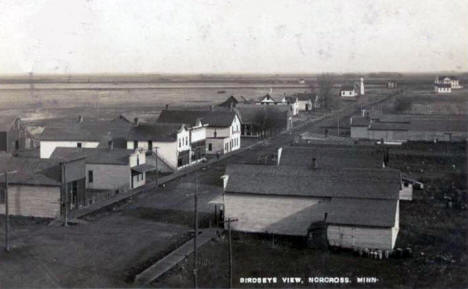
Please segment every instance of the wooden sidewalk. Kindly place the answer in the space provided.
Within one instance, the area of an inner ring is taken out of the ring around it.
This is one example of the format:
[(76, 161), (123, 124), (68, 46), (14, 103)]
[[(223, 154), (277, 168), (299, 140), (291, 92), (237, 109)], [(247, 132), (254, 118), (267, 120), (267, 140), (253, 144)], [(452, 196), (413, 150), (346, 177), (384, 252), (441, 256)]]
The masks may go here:
[[(138, 285), (147, 285), (152, 282), (175, 266), (184, 259), (188, 256), (194, 252), (194, 242), (193, 238), (152, 265), (136, 276), (134, 282)], [(197, 241), (197, 248), (199, 248), (217, 236), (216, 231), (222, 229), (216, 229), (212, 228), (210, 229), (201, 229)]]

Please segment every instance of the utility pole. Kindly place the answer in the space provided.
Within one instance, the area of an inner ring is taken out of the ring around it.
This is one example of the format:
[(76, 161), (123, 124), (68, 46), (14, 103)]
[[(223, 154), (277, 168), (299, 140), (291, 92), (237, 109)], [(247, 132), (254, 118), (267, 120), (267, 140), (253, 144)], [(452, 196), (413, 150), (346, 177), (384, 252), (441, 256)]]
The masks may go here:
[(195, 232), (194, 239), (194, 267), (193, 271), (194, 279), (194, 288), (198, 288), (198, 252), (197, 248), (198, 228), (198, 172), (195, 172), (195, 187), (196, 185), (194, 196), (194, 234)]
[(65, 167), (66, 163), (62, 161), (61, 166), (61, 178), (64, 195), (64, 226), (67, 227), (68, 227), (68, 190), (66, 181), (66, 177), (65, 175), (66, 171)]
[(239, 220), (236, 218), (228, 218), (225, 222), (227, 223), (228, 227), (228, 237), (229, 255), (229, 288), (232, 288), (232, 246), (231, 226), (231, 223)]
[(5, 210), (5, 251), (8, 252), (10, 251), (9, 242), (9, 209), (8, 190), (8, 173), (15, 173), (18, 171), (6, 171), (2, 174), (4, 174), (4, 190)]

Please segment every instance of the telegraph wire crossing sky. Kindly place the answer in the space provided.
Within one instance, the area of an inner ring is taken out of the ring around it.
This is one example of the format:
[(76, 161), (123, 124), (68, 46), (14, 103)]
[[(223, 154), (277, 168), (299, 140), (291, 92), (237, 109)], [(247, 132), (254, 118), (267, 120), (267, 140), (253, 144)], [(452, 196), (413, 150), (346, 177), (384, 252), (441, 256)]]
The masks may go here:
[(332, 0), (290, 1), (238, 0), (234, 1), (140, 0), (53, 0), (19, 1), (0, 0), (0, 17), (2, 24), (0, 31), (0, 74), (49, 73), (296, 73), (393, 71), (397, 72), (468, 71), (468, 1), (436, 0), (415, 1), (399, 0)]

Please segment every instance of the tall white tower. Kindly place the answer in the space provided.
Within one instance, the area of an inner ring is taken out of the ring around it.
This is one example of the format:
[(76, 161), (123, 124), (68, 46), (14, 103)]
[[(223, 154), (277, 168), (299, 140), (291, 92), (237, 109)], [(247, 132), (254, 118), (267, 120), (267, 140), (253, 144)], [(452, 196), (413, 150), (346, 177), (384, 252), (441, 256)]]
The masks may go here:
[(360, 95), (364, 95), (365, 93), (364, 83), (364, 79), (362, 76), (360, 79)]

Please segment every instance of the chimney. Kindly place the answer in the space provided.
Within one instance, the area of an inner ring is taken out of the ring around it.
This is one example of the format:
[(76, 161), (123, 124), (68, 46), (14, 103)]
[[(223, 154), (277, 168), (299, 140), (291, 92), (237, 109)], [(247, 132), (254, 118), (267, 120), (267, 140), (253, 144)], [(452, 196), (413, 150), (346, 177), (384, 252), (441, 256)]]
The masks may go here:
[(139, 118), (137, 116), (136, 118), (135, 116), (134, 121), (135, 126), (139, 126), (140, 122)]
[(166, 104), (165, 106), (165, 110), (168, 110), (169, 108), (169, 104)]
[(79, 115), (78, 118), (78, 122), (81, 123), (82, 123), (84, 119), (82, 115)]
[(315, 157), (313, 158), (312, 159), (312, 169), (315, 169), (313, 170), (317, 169), (317, 161)]
[(113, 141), (111, 140), (108, 141), (108, 146), (109, 150), (113, 150)]

